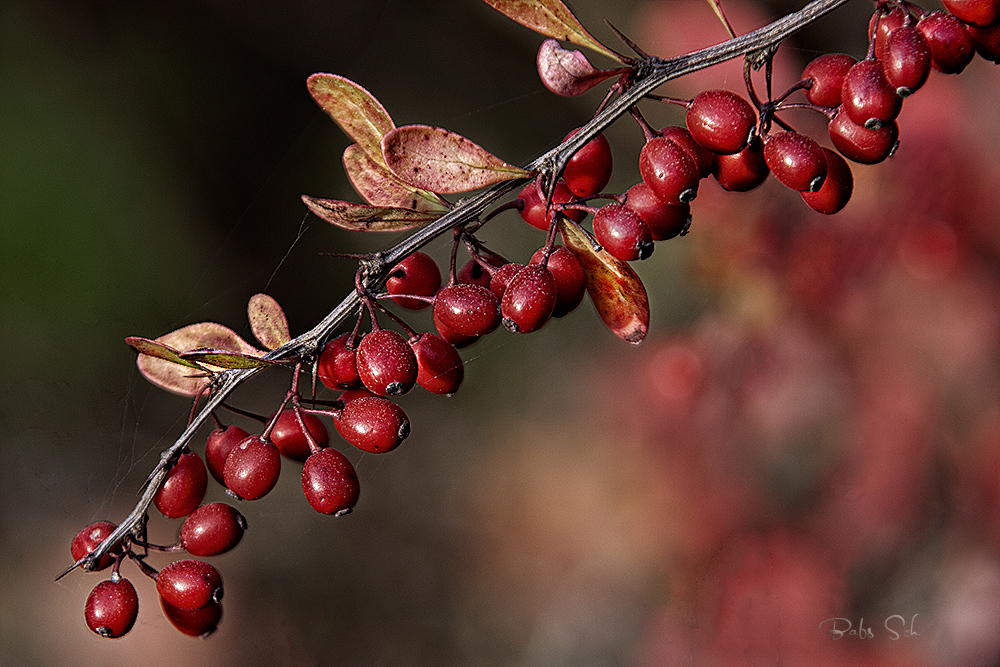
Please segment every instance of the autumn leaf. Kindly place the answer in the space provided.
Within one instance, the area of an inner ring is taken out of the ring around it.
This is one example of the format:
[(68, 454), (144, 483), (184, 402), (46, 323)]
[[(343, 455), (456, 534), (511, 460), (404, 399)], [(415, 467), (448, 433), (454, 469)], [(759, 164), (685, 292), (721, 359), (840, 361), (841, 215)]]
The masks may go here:
[(450, 205), (436, 194), (405, 183), (393, 174), (385, 165), (383, 160), (376, 161), (357, 144), (352, 144), (345, 149), (343, 159), (346, 172), (356, 191), (371, 205), (410, 209), (425, 212), (443, 213), (449, 211)]
[(440, 217), (441, 213), (424, 212), (408, 209), (384, 206), (374, 206), (339, 200), (317, 198), (302, 194), (302, 200), (313, 213), (322, 219), (336, 226), (353, 231), (367, 231), (388, 232), (409, 230), (423, 225)]
[(291, 340), (287, 319), (283, 310), (275, 299), (264, 293), (258, 293), (251, 297), (248, 304), (248, 317), (252, 332), (259, 342), (266, 348), (272, 350), (282, 346)]
[(548, 37), (569, 42), (592, 50), (619, 62), (623, 62), (621, 57), (605, 47), (586, 31), (576, 17), (561, 0), (484, 0), (484, 2), (518, 23)]
[(385, 109), (371, 93), (353, 81), (338, 75), (322, 73), (316, 73), (307, 78), (307, 86), (312, 96), (318, 104), (364, 152), (377, 162), (382, 162), (380, 143), (383, 136), (396, 126)]

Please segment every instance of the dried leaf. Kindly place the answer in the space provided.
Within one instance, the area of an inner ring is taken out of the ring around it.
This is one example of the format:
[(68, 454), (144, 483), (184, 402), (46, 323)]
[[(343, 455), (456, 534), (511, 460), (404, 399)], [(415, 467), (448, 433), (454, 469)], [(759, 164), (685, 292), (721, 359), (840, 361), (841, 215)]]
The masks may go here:
[(302, 194), (302, 200), (315, 215), (336, 226), (353, 231), (391, 232), (409, 230), (423, 225), (440, 217), (440, 213), (423, 212), (409, 209), (381, 206), (373, 206), (338, 200), (317, 198)]
[(321, 108), (376, 162), (382, 162), (380, 143), (383, 136), (395, 127), (392, 119), (375, 97), (361, 86), (341, 76), (323, 73), (318, 73), (310, 76), (307, 80), (308, 89)]
[(565, 244), (577, 257), (585, 272), (587, 290), (601, 318), (612, 332), (627, 342), (638, 345), (645, 337), (649, 322), (649, 309), (647, 293), (641, 281), (628, 264), (616, 258), (605, 250), (595, 252), (590, 242), (580, 230), (560, 217), (560, 231)]
[(202, 372), (206, 371), (205, 368), (192, 361), (181, 358), (177, 350), (169, 346), (163, 344), (151, 339), (140, 337), (127, 337), (124, 342), (141, 354), (145, 355), (180, 365)]
[(548, 37), (570, 42), (602, 54), (621, 63), (622, 58), (602, 45), (586, 31), (578, 20), (561, 0), (483, 0), (489, 5), (520, 24)]
[(200, 349), (181, 353), (181, 358), (225, 369), (247, 369), (278, 365), (274, 362), (252, 355), (216, 349)]
[(625, 70), (601, 70), (594, 67), (581, 51), (564, 49), (555, 39), (547, 39), (542, 44), (537, 55), (537, 67), (541, 81), (550, 91), (563, 96), (573, 96), (581, 94), (603, 81), (619, 74)]
[(276, 300), (266, 294), (258, 293), (251, 297), (248, 304), (248, 316), (252, 332), (259, 342), (266, 348), (272, 350), (278, 348), (291, 340), (287, 319), (282, 309)]
[(382, 140), (382, 150), (386, 165), (397, 177), (415, 187), (439, 193), (456, 193), (465, 192), (508, 180), (530, 176), (530, 172), (506, 163), (465, 137), (444, 129), (422, 125), (412, 125), (398, 128), (387, 133)]
[(356, 144), (352, 144), (345, 149), (343, 160), (346, 172), (357, 192), (371, 205), (403, 208), (426, 212), (444, 213), (449, 210), (449, 205), (437, 194), (406, 184), (389, 171), (382, 160), (376, 161)]

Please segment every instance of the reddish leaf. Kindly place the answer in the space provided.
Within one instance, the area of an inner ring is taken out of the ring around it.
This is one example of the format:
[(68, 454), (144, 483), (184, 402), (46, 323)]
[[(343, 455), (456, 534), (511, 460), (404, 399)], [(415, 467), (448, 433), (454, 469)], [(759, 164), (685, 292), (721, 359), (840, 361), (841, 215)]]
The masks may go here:
[(647, 294), (642, 282), (629, 265), (613, 256), (604, 249), (596, 253), (589, 240), (576, 226), (568, 223), (560, 216), (560, 229), (564, 243), (576, 256), (584, 269), (587, 290), (601, 318), (612, 332), (627, 342), (638, 345), (645, 337), (649, 322), (649, 308)]
[(389, 171), (379, 155), (379, 161), (375, 160), (356, 144), (352, 144), (345, 149), (343, 160), (346, 172), (357, 192), (371, 205), (410, 209), (425, 212), (445, 213), (450, 205), (434, 193), (414, 187), (402, 181)]
[(276, 363), (256, 356), (223, 350), (205, 348), (181, 353), (180, 358), (225, 369), (246, 369), (277, 365)]
[(266, 294), (258, 293), (251, 297), (248, 304), (248, 317), (253, 334), (264, 347), (271, 350), (278, 348), (291, 340), (287, 320), (283, 310), (275, 299)]
[(410, 125), (390, 131), (382, 138), (382, 152), (387, 166), (397, 177), (415, 187), (439, 193), (460, 193), (488, 186), (502, 181), (530, 176), (529, 172), (504, 162), (467, 138), (444, 129), (421, 125)]
[(361, 86), (341, 76), (330, 74), (318, 73), (310, 76), (307, 80), (308, 89), (321, 108), (375, 161), (381, 162), (380, 141), (384, 135), (395, 127), (392, 119), (377, 99)]
[(602, 54), (614, 60), (622, 62), (622, 58), (605, 47), (586, 31), (578, 20), (561, 0), (483, 0), (488, 4), (518, 23), (548, 37), (570, 42)]
[(564, 49), (555, 39), (547, 39), (542, 44), (537, 55), (537, 68), (542, 82), (550, 91), (563, 96), (573, 96), (581, 94), (603, 81), (619, 74), (626, 70), (601, 70), (594, 67), (581, 51)]
[(402, 231), (418, 227), (438, 218), (442, 213), (423, 212), (409, 209), (381, 206), (373, 206), (338, 200), (317, 198), (302, 194), (302, 200), (313, 213), (324, 220), (339, 227), (355, 231), (370, 231), (383, 232)]

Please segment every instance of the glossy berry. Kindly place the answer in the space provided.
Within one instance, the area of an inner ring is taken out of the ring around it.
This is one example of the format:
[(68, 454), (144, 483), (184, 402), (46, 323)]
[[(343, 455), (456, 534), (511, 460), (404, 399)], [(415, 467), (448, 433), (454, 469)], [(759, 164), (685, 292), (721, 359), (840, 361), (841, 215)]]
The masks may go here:
[(660, 129), (660, 135), (679, 145), (685, 151), (695, 164), (700, 178), (706, 178), (711, 172), (714, 154), (695, 141), (689, 130), (678, 126), (668, 126)]
[(609, 203), (600, 208), (594, 217), (593, 228), (596, 239), (610, 254), (623, 261), (632, 261), (649, 257), (653, 251), (654, 247), (650, 229), (643, 219), (629, 208), (617, 203)]
[(440, 394), (451, 394), (457, 391), (464, 377), (464, 363), (453, 345), (440, 336), (427, 332), (412, 340), (410, 344), (417, 360), (418, 370), (417, 383), (429, 392)]
[(352, 463), (337, 449), (329, 448), (314, 454), (307, 459), (303, 467), (301, 478), (304, 494), (311, 507), (322, 514), (339, 516), (349, 513), (358, 501), (359, 495), (359, 481)]
[(470, 345), (479, 340), (479, 336), (473, 336), (460, 334), (441, 322), (436, 312), (433, 315), (433, 320), (436, 329), (441, 337), (454, 346), (459, 349)]
[[(419, 251), (415, 251), (396, 265), (389, 273), (385, 285), (387, 292), (394, 295), (399, 294), (415, 295), (432, 297), (441, 286), (441, 273), (435, 261), (428, 255)], [(419, 310), (430, 306), (432, 302), (404, 297), (394, 297), (393, 301), (403, 307), (413, 310)]]
[(280, 473), (281, 457), (279, 450), (271, 441), (263, 440), (260, 436), (254, 435), (246, 438), (230, 452), (225, 464), (223, 474), (225, 486), (241, 500), (256, 500), (266, 495), (276, 484)]
[(138, 611), (138, 598), (134, 587), (127, 579), (116, 576), (110, 580), (102, 581), (90, 592), (85, 605), (85, 620), (90, 629), (105, 638), (118, 638), (128, 633), (134, 625)]
[[(293, 408), (285, 408), (279, 416), (271, 432), (271, 440), (283, 456), (292, 460), (301, 462), (306, 460), (311, 454), (309, 442)], [(316, 415), (302, 412), (301, 417), (314, 441), (318, 447), (323, 448), (328, 445), (329, 434), (325, 425)]]
[(822, 148), (827, 161), (827, 174), (820, 190), (813, 192), (802, 192), (801, 196), (807, 205), (818, 212), (829, 215), (839, 212), (848, 202), (853, 192), (853, 178), (851, 170), (845, 159), (835, 152), (826, 148)]
[(557, 295), (557, 286), (554, 278), (549, 270), (539, 264), (522, 267), (511, 281), (504, 292), (501, 302), (501, 310), (504, 326), (515, 333), (530, 333), (539, 329), (550, 319), (556, 303)]
[(641, 148), (639, 160), (639, 170), (643, 180), (661, 201), (670, 204), (688, 203), (695, 198), (700, 178), (697, 166), (684, 148), (671, 140), (661, 137), (653, 137)]
[[(114, 523), (107, 521), (98, 521), (88, 525), (78, 532), (71, 542), (71, 552), (74, 563), (92, 552), (118, 527)], [(114, 555), (122, 551), (120, 541), (99, 559), (96, 566), (90, 569), (93, 571), (103, 570), (112, 564), (114, 560)]]
[[(563, 246), (555, 246), (547, 261), (547, 267), (555, 280), (557, 291), (557, 298), (551, 317), (562, 317), (577, 308), (583, 300), (586, 284), (586, 277), (581, 264), (574, 253)], [(543, 260), (545, 249), (541, 248), (531, 257), (530, 264), (540, 264)]]
[(844, 77), (847, 72), (857, 61), (854, 57), (844, 54), (836, 53), (822, 54), (811, 61), (803, 70), (802, 79), (811, 79), (812, 83), (805, 93), (808, 100), (813, 104), (826, 107), (835, 108), (841, 104), (841, 91)]
[(956, 74), (962, 72), (975, 56), (975, 46), (971, 35), (965, 25), (952, 14), (937, 10), (925, 15), (917, 24), (917, 28), (921, 31), (931, 51), (932, 67), (946, 74)]
[(745, 147), (756, 126), (757, 119), (753, 107), (743, 98), (729, 90), (710, 90), (699, 93), (692, 101), (686, 114), (686, 125), (692, 136), (701, 146), (714, 153), (721, 154), (737, 153)]
[(945, 7), (949, 12), (965, 23), (978, 27), (987, 27), (995, 25), (1000, 21), (1000, 3), (995, 0), (942, 0)]
[[(483, 267), (481, 263), (474, 258), (470, 258), (457, 272), (456, 280), (460, 283), (476, 284), (489, 287), (492, 273), (487, 269)], [(503, 262), (499, 259), (490, 255), (487, 255), (480, 258), (493, 267), (499, 267)]]
[(820, 189), (826, 174), (827, 164), (822, 148), (811, 138), (803, 134), (785, 131), (772, 134), (766, 139), (763, 150), (765, 161), (772, 174), (782, 183), (791, 189), (801, 192), (815, 192)]
[(735, 192), (743, 192), (752, 190), (765, 181), (770, 172), (764, 157), (763, 142), (756, 136), (743, 150), (738, 153), (729, 155), (717, 155), (713, 168), (713, 175), (721, 187), (727, 190)]
[(229, 504), (214, 502), (202, 506), (193, 511), (185, 520), (180, 529), (180, 543), (191, 556), (210, 557), (229, 551), (240, 542), (247, 527), (246, 520), (241, 513)]
[(248, 432), (238, 426), (228, 425), (212, 431), (208, 437), (205, 450), (206, 463), (209, 471), (220, 484), (225, 485), (223, 472), (226, 460), (230, 452), (245, 439), (249, 436)]
[[(577, 197), (587, 197), (601, 192), (607, 185), (611, 179), (613, 161), (610, 144), (603, 134), (598, 134), (574, 154), (567, 163), (563, 173), (563, 179), (571, 192)], [(565, 139), (572, 137), (576, 133), (575, 129)]]
[(866, 59), (855, 64), (845, 75), (842, 87), (842, 108), (856, 124), (871, 129), (877, 129), (895, 119), (901, 110), (902, 101), (886, 78), (881, 61), (873, 59)]
[(159, 511), (169, 518), (178, 518), (186, 516), (201, 504), (207, 490), (207, 470), (199, 454), (186, 450), (180, 454), (175, 465), (171, 468), (163, 485), (154, 498), (154, 503)]
[(363, 451), (374, 453), (384, 453), (394, 450), (410, 433), (410, 423), (404, 411), (390, 400), (377, 396), (358, 398), (346, 404), (337, 423), (338, 430), (346, 440)]
[(156, 588), (161, 598), (180, 609), (194, 609), (203, 607), (213, 602), (221, 601), (223, 594), (223, 584), (221, 575), (217, 569), (207, 562), (191, 559), (174, 561), (162, 569), (156, 577)]
[[(547, 230), (555, 215), (555, 210), (550, 206), (547, 215), (545, 200), (536, 183), (532, 182), (523, 188), (519, 196), (523, 203), (520, 213), (521, 217), (529, 224), (540, 229)], [(556, 184), (552, 199), (553, 204), (561, 204), (573, 201), (577, 198), (563, 180), (559, 180)], [(583, 220), (586, 215), (585, 211), (577, 209), (569, 209), (562, 212), (568, 217), (578, 222)]]
[(895, 7), (885, 12), (876, 11), (870, 20), (868, 29), (869, 39), (875, 38), (875, 57), (880, 60), (884, 59), (885, 49), (889, 37), (895, 30), (908, 24), (911, 20), (908, 12), (899, 7)]
[(356, 345), (352, 346), (348, 344), (352, 333), (345, 333), (327, 342), (321, 354), (317, 366), (317, 375), (323, 384), (332, 389), (342, 390), (363, 386), (358, 373), (356, 363)]
[(434, 306), (434, 317), (456, 333), (466, 336), (481, 336), (492, 332), (500, 325), (499, 300), (495, 294), (487, 288), (479, 285), (465, 284), (460, 283), (442, 288), (436, 296)]
[(649, 229), (652, 240), (664, 240), (672, 238), (686, 231), (690, 223), (690, 204), (685, 203), (676, 205), (666, 204), (659, 200), (645, 182), (640, 182), (632, 186), (627, 192), (626, 208), (637, 214), (646, 224)]
[(357, 349), (357, 366), (359, 375), (365, 387), (377, 395), (386, 396), (395, 396), (405, 394), (415, 385), (417, 374), (417, 365), (413, 353), (404, 337), (397, 332), (386, 329), (380, 329), (370, 333), (363, 338)]
[(843, 156), (858, 163), (873, 164), (880, 162), (892, 155), (898, 145), (898, 125), (894, 122), (887, 124), (876, 130), (866, 128), (853, 122), (841, 108), (829, 125), (829, 131), (833, 144)]
[(931, 51), (922, 33), (914, 26), (904, 26), (893, 31), (888, 37), (882, 61), (883, 69), (886, 79), (898, 95), (905, 97), (916, 91), (925, 83), (931, 68)]
[(501, 300), (507, 286), (514, 277), (524, 266), (523, 264), (513, 263), (507, 263), (497, 269), (493, 275), (489, 285), (491, 291)]
[(200, 637), (206, 636), (215, 631), (222, 616), (222, 605), (216, 601), (196, 609), (182, 609), (171, 604), (161, 597), (160, 600), (162, 609), (165, 616), (175, 628), (184, 634), (191, 636)]
[(976, 52), (984, 59), (990, 62), (996, 63), (1000, 63), (1000, 24), (986, 27), (968, 26), (969, 33), (972, 38)]

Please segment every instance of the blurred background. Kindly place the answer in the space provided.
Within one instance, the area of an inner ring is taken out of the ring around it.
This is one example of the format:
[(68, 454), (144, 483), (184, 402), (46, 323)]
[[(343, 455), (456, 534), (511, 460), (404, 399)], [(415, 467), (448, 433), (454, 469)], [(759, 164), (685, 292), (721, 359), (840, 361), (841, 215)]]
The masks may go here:
[[(195, 321), (220, 321), (249, 337), (244, 304), (262, 290), (283, 304), (294, 335), (310, 328), (350, 290), (353, 264), (319, 254), (386, 248), (396, 236), (348, 234), (307, 215), (299, 195), (355, 199), (339, 162), (348, 140), (309, 98), (304, 79), (318, 70), (342, 74), (371, 90), (399, 124), (424, 123), (459, 131), (510, 162), (525, 164), (587, 119), (602, 98), (599, 89), (573, 100), (552, 96), (537, 80), (534, 58), (542, 39), (475, 0), (363, 0), (260, 2), (6, 2), (0, 5), (0, 323), (3, 377), (0, 485), (0, 663), (14, 665), (511, 665), (994, 665), (1000, 662), (1000, 221), (997, 211), (1000, 81), (996, 67), (978, 58), (961, 76), (937, 75), (903, 107), (900, 150), (887, 164), (855, 168), (855, 196), (842, 214), (823, 218), (773, 180), (750, 194), (730, 194), (706, 180), (695, 203), (691, 235), (665, 243), (637, 267), (651, 297), (651, 333), (639, 348), (606, 333), (589, 303), (528, 338), (499, 332), (463, 351), (467, 379), (450, 399), (415, 391), (401, 399), (414, 433), (397, 451), (380, 457), (346, 449), (362, 481), (356, 512), (338, 519), (317, 515), (304, 501), (294, 463), (268, 498), (239, 505), (251, 526), (240, 548), (213, 560), (227, 581), (223, 623), (208, 640), (182, 636), (161, 616), (152, 583), (124, 564), (140, 595), (140, 619), (126, 638), (103, 641), (84, 626), (83, 602), (104, 574), (75, 573), (52, 583), (69, 562), (70, 539), (87, 522), (122, 519), (151, 467), (184, 426), (189, 401), (151, 387), (137, 372), (125, 335), (154, 337)], [(571, 6), (596, 36), (615, 47), (606, 18), (652, 53), (667, 57), (721, 41), (726, 35), (702, 0), (578, 0)], [(795, 83), (804, 63), (829, 49), (863, 56), (871, 4), (854, 2), (783, 45), (775, 69), (775, 89)], [(510, 259), (525, 261), (544, 238), (509, 212), (487, 226), (482, 236)], [(617, 161), (611, 191), (636, 183), (641, 134), (630, 120), (608, 130)], [(279, 372), (242, 387), (233, 403), (262, 414), (272, 411), (288, 385)], [(679, 80), (662, 92), (687, 97), (709, 86), (743, 90), (738, 63)], [(738, 32), (757, 27), (795, 7), (730, 1), (725, 6)], [(156, 516), (149, 522), (152, 541), (174, 542), (179, 522)], [(829, 146), (822, 122), (801, 114), (787, 120)], [(653, 125), (683, 122), (678, 111), (649, 107)], [(449, 245), (436, 241), (427, 251), (444, 261)], [(407, 317), (415, 327), (431, 327), (426, 312)], [(214, 484), (207, 499), (226, 500)]]

